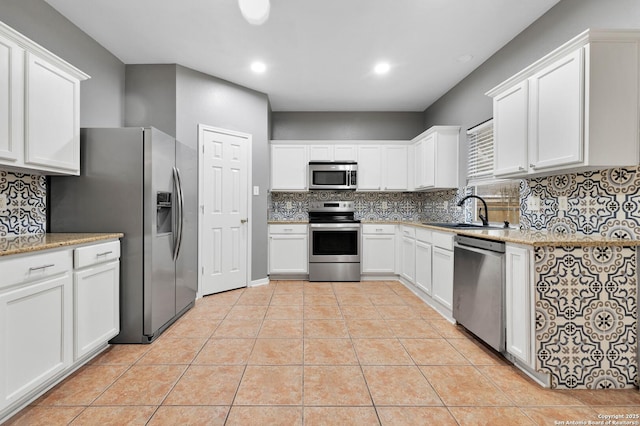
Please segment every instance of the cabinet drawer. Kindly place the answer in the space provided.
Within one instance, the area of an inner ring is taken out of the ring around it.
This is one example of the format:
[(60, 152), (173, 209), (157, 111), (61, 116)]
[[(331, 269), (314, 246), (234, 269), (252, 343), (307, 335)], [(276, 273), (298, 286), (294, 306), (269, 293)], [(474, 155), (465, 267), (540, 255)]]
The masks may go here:
[(112, 241), (106, 243), (96, 244), (88, 246), (77, 248), (74, 251), (74, 268), (76, 269), (95, 264), (102, 263), (120, 258), (120, 245), (119, 241)]
[(36, 254), (30, 254), (17, 257), (10, 256), (5, 259), (0, 259), (0, 274), (2, 278), (0, 281), (0, 289), (9, 287), (14, 285), (38, 280), (66, 272), (71, 270), (72, 266), (71, 257), (71, 250), (62, 250), (58, 251)]
[(423, 242), (430, 243), (432, 242), (433, 234), (431, 230), (424, 229), (420, 228), (416, 228), (416, 239)]
[(454, 238), (455, 234), (451, 233), (444, 233), (440, 232), (432, 231), (432, 242), (434, 246), (442, 248), (448, 250), (453, 250), (454, 246)]
[(415, 238), (415, 231), (416, 231), (414, 227), (406, 226), (402, 226), (401, 230), (403, 238), (404, 237)]
[(362, 224), (362, 230), (363, 234), (395, 234), (395, 225), (383, 224)]
[(276, 224), (274, 225), (269, 225), (269, 233), (274, 234), (307, 234), (307, 224)]

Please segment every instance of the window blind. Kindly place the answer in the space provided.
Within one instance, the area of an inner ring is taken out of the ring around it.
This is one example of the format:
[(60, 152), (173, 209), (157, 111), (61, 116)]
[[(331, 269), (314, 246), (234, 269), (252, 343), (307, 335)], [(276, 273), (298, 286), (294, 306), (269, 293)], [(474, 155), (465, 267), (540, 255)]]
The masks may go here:
[(480, 181), (485, 181), (494, 179), (493, 173), (494, 161), (493, 132), (493, 118), (468, 130), (467, 132), (469, 147), (468, 158), (467, 185), (473, 185)]

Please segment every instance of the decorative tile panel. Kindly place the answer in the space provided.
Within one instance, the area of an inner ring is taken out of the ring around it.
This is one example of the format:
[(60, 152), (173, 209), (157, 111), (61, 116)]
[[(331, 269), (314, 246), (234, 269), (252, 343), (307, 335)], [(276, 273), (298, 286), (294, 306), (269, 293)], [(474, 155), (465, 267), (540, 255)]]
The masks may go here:
[(46, 233), (46, 178), (42, 176), (0, 171), (0, 193), (7, 197), (7, 209), (0, 211), (0, 236), (9, 236)]
[(540, 371), (551, 375), (552, 388), (628, 388), (638, 385), (637, 343), (637, 296), (638, 292), (636, 250), (631, 247), (536, 247), (535, 252), (535, 267), (536, 277), (535, 294), (536, 348), (536, 368)]
[(471, 212), (456, 206), (457, 202), (463, 197), (459, 194), (468, 194), (471, 190), (463, 189), (457, 190), (426, 192), (364, 192), (342, 191), (314, 191), (302, 193), (296, 192), (289, 193), (283, 192), (276, 192), (270, 193), (269, 213), (269, 220), (308, 220), (309, 201), (332, 201), (339, 200), (354, 201), (356, 219), (371, 221), (427, 221), (438, 222), (471, 220)]
[[(525, 229), (545, 230), (561, 232), (581, 232), (587, 234), (597, 234), (623, 237), (638, 234), (640, 229), (640, 167), (627, 167), (588, 172), (529, 179), (521, 182), (521, 227)], [(534, 212), (528, 210), (527, 201), (529, 196), (540, 196), (540, 211)], [(561, 212), (559, 198), (563, 196), (567, 198), (567, 210)]]

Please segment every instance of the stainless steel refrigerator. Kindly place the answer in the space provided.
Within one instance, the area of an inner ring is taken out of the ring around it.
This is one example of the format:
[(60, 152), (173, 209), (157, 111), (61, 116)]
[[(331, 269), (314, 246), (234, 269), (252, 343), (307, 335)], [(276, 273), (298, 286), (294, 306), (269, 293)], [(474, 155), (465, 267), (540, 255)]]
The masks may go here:
[[(197, 156), (174, 138), (154, 128), (87, 128), (81, 130), (81, 173), (79, 177), (51, 177), (49, 185), (49, 232), (124, 232), (121, 242), (120, 309), (120, 334), (113, 339), (112, 343), (148, 343), (154, 340), (170, 325), (194, 304), (197, 287), (197, 260), (193, 253), (197, 253), (197, 226), (185, 224), (185, 203), (193, 204), (195, 200), (185, 200), (185, 194), (194, 194), (198, 182), (183, 182), (180, 173), (181, 166), (189, 170), (197, 169)], [(183, 191), (184, 185), (189, 185), (189, 190)]]

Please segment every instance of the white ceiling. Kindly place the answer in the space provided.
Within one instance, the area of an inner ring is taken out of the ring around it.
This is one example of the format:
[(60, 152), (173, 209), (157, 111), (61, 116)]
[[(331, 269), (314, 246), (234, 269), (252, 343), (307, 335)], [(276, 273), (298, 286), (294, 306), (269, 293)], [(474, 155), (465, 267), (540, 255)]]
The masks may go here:
[[(273, 111), (423, 111), (452, 87), (560, 0), (271, 0), (271, 15), (263, 26), (251, 26), (242, 18), (235, 0), (45, 0), (126, 64), (155, 63), (176, 63), (268, 94)], [(382, 77), (371, 71), (376, 62), (385, 60), (391, 64), (391, 71)], [(255, 74), (250, 69), (251, 61), (262, 60), (268, 67), (264, 74)], [(464, 55), (474, 55), (468, 63), (457, 60)]]

